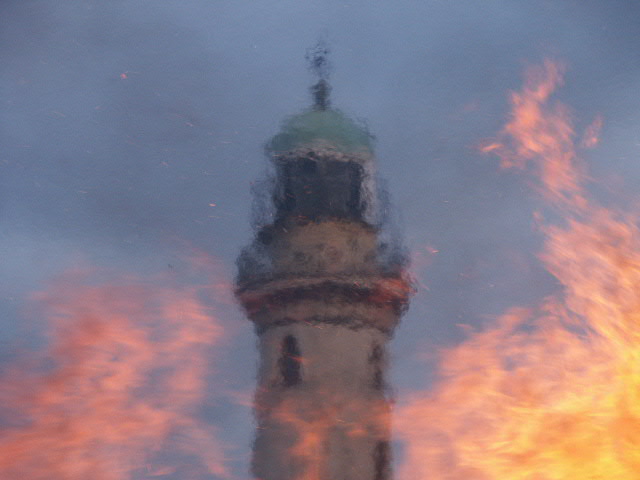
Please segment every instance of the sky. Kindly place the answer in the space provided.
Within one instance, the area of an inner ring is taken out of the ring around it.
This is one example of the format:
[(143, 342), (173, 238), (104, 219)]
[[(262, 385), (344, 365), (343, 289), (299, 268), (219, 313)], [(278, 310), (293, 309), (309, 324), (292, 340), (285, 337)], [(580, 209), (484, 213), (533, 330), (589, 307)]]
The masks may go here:
[[(640, 98), (637, 87), (640, 81), (640, 3), (619, 0), (399, 1), (264, 0), (259, 2), (221, 0), (105, 1), (4, 0), (0, 5), (0, 147), (0, 358), (9, 363), (16, 345), (40, 341), (29, 326), (31, 297), (68, 269), (86, 263), (143, 276), (169, 272), (181, 278), (184, 257), (197, 250), (215, 258), (230, 290), (238, 254), (251, 240), (252, 185), (266, 174), (265, 143), (279, 130), (280, 121), (310, 105), (309, 87), (314, 80), (304, 60), (305, 51), (324, 35), (331, 49), (333, 104), (354, 117), (365, 120), (374, 136), (378, 170), (392, 198), (394, 224), (410, 253), (418, 291), (392, 342), (391, 380), (397, 399), (410, 390), (428, 387), (436, 351), (464, 338), (464, 324), (477, 326), (515, 306), (530, 306), (559, 287), (537, 258), (542, 241), (532, 218), (541, 203), (526, 176), (500, 170), (498, 158), (479, 152), (479, 146), (497, 135), (509, 114), (509, 93), (521, 87), (524, 69), (549, 57), (566, 65), (564, 85), (555, 95), (570, 107), (577, 132), (587, 127), (598, 115), (604, 119), (600, 145), (583, 155), (598, 186), (593, 193), (607, 203), (635, 203), (640, 183)], [(254, 333), (238, 308), (226, 304), (222, 324), (232, 332), (221, 366), (228, 391), (251, 393), (257, 359)], [(233, 470), (240, 475), (245, 467), (253, 429), (250, 410), (228, 399), (211, 408), (207, 418), (237, 444)]]

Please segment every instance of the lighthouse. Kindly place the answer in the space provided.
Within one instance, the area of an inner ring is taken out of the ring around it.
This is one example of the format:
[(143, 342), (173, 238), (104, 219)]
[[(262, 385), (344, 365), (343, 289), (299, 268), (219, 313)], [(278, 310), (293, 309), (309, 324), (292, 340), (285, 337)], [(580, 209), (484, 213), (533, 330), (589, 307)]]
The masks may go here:
[(311, 89), (313, 106), (283, 122), (282, 130), (267, 143), (266, 152), (273, 165), (273, 177), (268, 189), (265, 221), (256, 227), (255, 240), (239, 255), (236, 295), (256, 329), (259, 347), (259, 367), (254, 405), (257, 431), (253, 448), (252, 473), (259, 480), (387, 480), (391, 479), (390, 400), (386, 379), (387, 345), (407, 305), (411, 291), (401, 250), (385, 237), (380, 212), (383, 203), (375, 179), (372, 137), (367, 128), (331, 105), (325, 47), (320, 46), (308, 57), (318, 78)]

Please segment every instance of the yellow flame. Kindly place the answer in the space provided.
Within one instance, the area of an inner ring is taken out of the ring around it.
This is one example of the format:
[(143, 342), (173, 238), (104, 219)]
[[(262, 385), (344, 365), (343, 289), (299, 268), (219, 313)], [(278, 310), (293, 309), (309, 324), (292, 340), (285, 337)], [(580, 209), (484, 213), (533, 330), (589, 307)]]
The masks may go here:
[(563, 286), (563, 293), (547, 300), (534, 311), (514, 309), (493, 325), (470, 336), (468, 340), (443, 354), (439, 382), (432, 392), (417, 393), (398, 409), (396, 428), (406, 444), (406, 456), (400, 477), (408, 479), (451, 480), (634, 480), (640, 478), (640, 236), (634, 216), (608, 210), (590, 200), (584, 185), (586, 175), (574, 144), (575, 135), (566, 106), (551, 102), (551, 95), (562, 82), (562, 66), (547, 60), (542, 66), (530, 69), (522, 91), (511, 94), (512, 114), (497, 140), (484, 149), (499, 154), (504, 168), (533, 169), (539, 179), (538, 188), (546, 200), (563, 215), (565, 224), (543, 226), (545, 246), (542, 258), (547, 268)]

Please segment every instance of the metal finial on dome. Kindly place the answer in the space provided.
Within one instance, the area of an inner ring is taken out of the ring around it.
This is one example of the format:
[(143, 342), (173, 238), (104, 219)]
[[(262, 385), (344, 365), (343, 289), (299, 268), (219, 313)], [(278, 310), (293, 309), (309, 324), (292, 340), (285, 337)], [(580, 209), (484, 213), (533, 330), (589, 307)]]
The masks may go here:
[(310, 87), (314, 102), (313, 108), (316, 110), (327, 110), (330, 105), (330, 101), (329, 97), (331, 89), (328, 79), (331, 68), (328, 58), (330, 50), (325, 40), (322, 37), (313, 48), (308, 49), (305, 57), (309, 63), (309, 67), (318, 79), (317, 83)]

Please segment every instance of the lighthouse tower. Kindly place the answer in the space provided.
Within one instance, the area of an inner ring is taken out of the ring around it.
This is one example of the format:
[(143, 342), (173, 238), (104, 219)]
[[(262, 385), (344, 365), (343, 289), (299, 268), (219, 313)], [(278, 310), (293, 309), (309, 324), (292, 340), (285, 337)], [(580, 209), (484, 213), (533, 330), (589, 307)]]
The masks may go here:
[(390, 480), (390, 404), (385, 380), (387, 343), (406, 306), (411, 289), (398, 255), (389, 255), (390, 246), (382, 241), (373, 171), (372, 138), (366, 128), (330, 106), (325, 51), (321, 49), (310, 59), (320, 79), (312, 88), (313, 107), (285, 121), (281, 132), (268, 143), (267, 151), (276, 169), (271, 191), (272, 221), (259, 227), (253, 243), (240, 255), (236, 295), (256, 329), (259, 339), (260, 360), (255, 405), (257, 427), (252, 467), (256, 480)]

